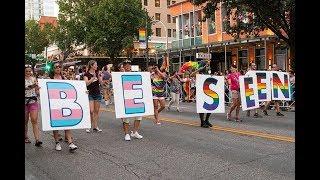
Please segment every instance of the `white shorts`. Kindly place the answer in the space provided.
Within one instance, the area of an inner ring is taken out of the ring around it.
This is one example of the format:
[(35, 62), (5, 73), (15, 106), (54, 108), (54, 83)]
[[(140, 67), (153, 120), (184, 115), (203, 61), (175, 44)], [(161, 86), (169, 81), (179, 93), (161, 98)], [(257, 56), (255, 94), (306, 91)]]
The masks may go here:
[(137, 120), (141, 121), (142, 119), (142, 117), (140, 116), (136, 117), (132, 117), (126, 118), (122, 118), (122, 121), (126, 123), (130, 123), (130, 120)]

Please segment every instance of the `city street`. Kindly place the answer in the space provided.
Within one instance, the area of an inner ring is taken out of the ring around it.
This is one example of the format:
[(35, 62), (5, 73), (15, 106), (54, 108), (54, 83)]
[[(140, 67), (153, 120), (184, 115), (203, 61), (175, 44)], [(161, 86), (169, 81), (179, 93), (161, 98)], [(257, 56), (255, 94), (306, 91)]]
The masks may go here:
[[(122, 123), (120, 119), (115, 119), (114, 107), (102, 105), (99, 126), (104, 131), (100, 133), (87, 133), (83, 130), (73, 130), (75, 144), (80, 148), (74, 153), (69, 153), (67, 143), (62, 142), (62, 151), (58, 152), (54, 148), (54, 140), (51, 132), (41, 132), (42, 148), (35, 148), (31, 125), (29, 122), (29, 134), (32, 144), (25, 144), (25, 179), (37, 179), (41, 180), (50, 179), (231, 179), (268, 179), (272, 180), (285, 179), (295, 179), (295, 117), (294, 112), (283, 112), (284, 117), (277, 117), (274, 110), (268, 110), (269, 115), (262, 118), (252, 118), (253, 112), (251, 112), (251, 117), (247, 117), (245, 112), (240, 111), (243, 122), (227, 121), (225, 114), (212, 114), (209, 121), (215, 126), (206, 129), (199, 127), (199, 119), (195, 103), (181, 103), (181, 113), (176, 112), (174, 107), (170, 111), (166, 109), (160, 114), (162, 125), (153, 125), (153, 117), (144, 117), (139, 132), (144, 138), (140, 140), (134, 139), (128, 142), (124, 140), (124, 134), (122, 128)], [(63, 131), (59, 132), (64, 135)]]

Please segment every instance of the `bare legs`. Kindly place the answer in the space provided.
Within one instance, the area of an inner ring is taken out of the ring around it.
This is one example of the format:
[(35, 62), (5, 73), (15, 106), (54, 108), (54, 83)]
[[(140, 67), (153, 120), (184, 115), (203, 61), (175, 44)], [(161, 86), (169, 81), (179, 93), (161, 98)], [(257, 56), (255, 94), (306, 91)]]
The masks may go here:
[[(155, 99), (153, 100), (154, 104), (154, 112), (155, 122), (156, 124), (160, 123), (159, 117), (159, 113), (165, 108), (165, 99)], [(160, 108), (159, 109), (158, 103), (160, 104)]]
[(98, 127), (99, 109), (100, 111), (100, 102), (95, 100), (91, 101), (89, 101), (90, 110), (91, 122), (92, 128), (95, 129)]

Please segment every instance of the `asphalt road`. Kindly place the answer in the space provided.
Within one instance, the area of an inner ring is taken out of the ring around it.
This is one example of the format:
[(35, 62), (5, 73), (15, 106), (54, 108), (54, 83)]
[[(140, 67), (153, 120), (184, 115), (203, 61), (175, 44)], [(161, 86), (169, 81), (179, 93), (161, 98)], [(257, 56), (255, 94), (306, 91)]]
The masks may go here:
[[(224, 114), (214, 114), (210, 120), (214, 126), (211, 130), (198, 127), (199, 122), (198, 116), (195, 112), (195, 104), (183, 104), (182, 113), (166, 110), (160, 114), (162, 118), (162, 125), (154, 125), (151, 118), (144, 118), (141, 124), (140, 134), (144, 136), (141, 140), (134, 139), (130, 142), (124, 141), (124, 137), (121, 120), (115, 118), (112, 106), (102, 109), (99, 125), (103, 132), (99, 133), (87, 133), (83, 130), (73, 130), (76, 145), (80, 148), (74, 153), (69, 153), (67, 143), (62, 143), (62, 151), (58, 152), (54, 150), (54, 144), (52, 132), (41, 132), (41, 138), (44, 143), (42, 148), (36, 148), (33, 144), (25, 144), (25, 161), (26, 179), (135, 179), (268, 179), (272, 180), (281, 179), (294, 179), (295, 175), (294, 112), (284, 112), (285, 117), (276, 117), (274, 111), (269, 111), (270, 116), (260, 118), (246, 117), (244, 113), (240, 114), (243, 122), (239, 123), (227, 121)], [(32, 129), (29, 127), (29, 136), (33, 142)]]

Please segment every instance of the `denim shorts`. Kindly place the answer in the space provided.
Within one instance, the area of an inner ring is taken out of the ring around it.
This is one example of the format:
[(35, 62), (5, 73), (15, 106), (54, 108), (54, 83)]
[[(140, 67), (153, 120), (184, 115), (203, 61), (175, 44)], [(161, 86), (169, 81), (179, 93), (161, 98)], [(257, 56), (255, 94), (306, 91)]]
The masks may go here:
[(100, 94), (98, 95), (89, 95), (89, 101), (100, 101), (101, 103), (102, 99), (102, 95)]

